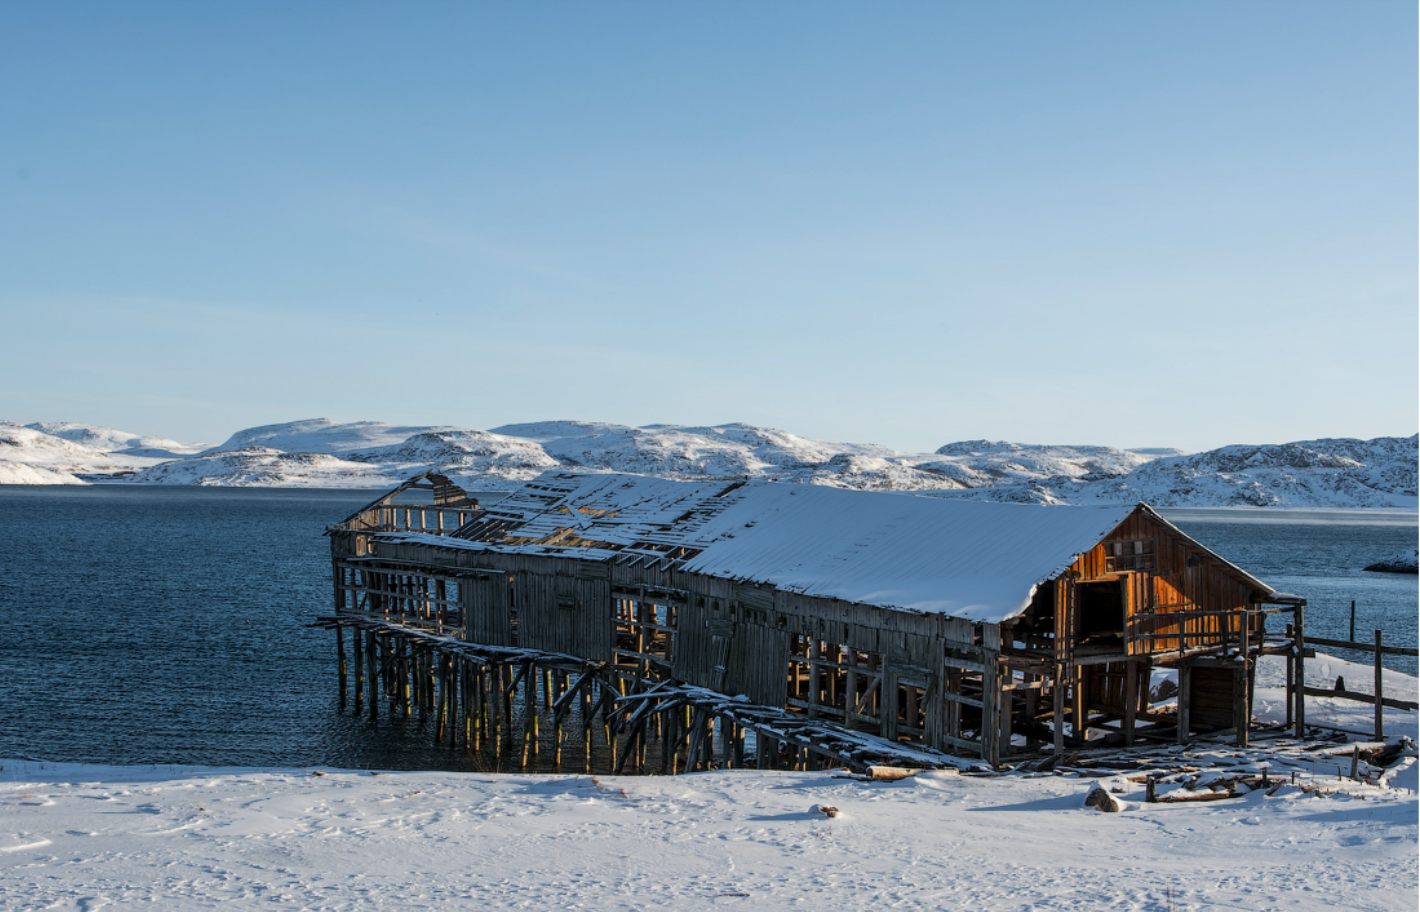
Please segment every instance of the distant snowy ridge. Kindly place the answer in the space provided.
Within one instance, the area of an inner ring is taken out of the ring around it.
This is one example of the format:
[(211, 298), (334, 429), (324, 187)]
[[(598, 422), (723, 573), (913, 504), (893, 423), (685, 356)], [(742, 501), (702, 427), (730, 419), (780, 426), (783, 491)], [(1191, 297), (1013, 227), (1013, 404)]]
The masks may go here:
[(1259, 446), (1231, 446), (1193, 455), (1170, 449), (1124, 450), (1100, 446), (1049, 446), (975, 440), (948, 444), (929, 454), (904, 453), (881, 445), (828, 442), (744, 424), (705, 426), (653, 425), (639, 428), (598, 422), (556, 421), (508, 425), (486, 430), (446, 426), (408, 426), (315, 419), (247, 428), (212, 448), (85, 425), (40, 422), (24, 427), (0, 421), (0, 484), (74, 483), (107, 477), (148, 484), (381, 488), (423, 471), (439, 470), (472, 490), (509, 490), (549, 469), (636, 473), (674, 479), (761, 478), (846, 488), (921, 492), (935, 496), (1037, 503), (1149, 502), (1162, 506), (1415, 507), (1420, 438), (1328, 439)]
[(1235, 445), (1195, 454), (1158, 457), (1125, 474), (1036, 479), (973, 490), (964, 496), (990, 500), (1047, 503), (1148, 502), (1156, 506), (1277, 506), (1327, 508), (1417, 508), (1417, 456), (1420, 452), (1420, 435), (1407, 438), (1387, 437), (1365, 440), (1328, 438), (1277, 445)]

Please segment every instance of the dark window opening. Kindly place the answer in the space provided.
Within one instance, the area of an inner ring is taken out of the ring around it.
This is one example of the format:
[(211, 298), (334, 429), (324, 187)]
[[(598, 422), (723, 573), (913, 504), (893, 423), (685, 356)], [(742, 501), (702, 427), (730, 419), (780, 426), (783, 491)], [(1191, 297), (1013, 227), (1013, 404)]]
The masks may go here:
[(1079, 636), (1082, 641), (1115, 638), (1122, 639), (1125, 623), (1125, 608), (1122, 585), (1118, 582), (1077, 583), (1076, 592), (1079, 626)]

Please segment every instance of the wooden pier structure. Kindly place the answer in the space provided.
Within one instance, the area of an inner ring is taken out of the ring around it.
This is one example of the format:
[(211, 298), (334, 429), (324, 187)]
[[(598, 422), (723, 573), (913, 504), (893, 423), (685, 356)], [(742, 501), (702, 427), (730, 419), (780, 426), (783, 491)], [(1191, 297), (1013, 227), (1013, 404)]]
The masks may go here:
[[(1184, 534), (1147, 506), (1049, 507), (971, 502), (755, 481), (677, 482), (639, 476), (548, 472), (487, 509), (436, 472), (418, 476), (331, 528), (335, 612), (316, 622), (336, 632), (341, 704), (372, 715), (385, 711), (432, 720), (437, 739), (525, 768), (540, 749), (589, 770), (598, 750), (615, 770), (674, 773), (716, 767), (796, 768), (1002, 764), (1048, 753), (1230, 733), (1243, 746), (1249, 739), (1255, 661), (1266, 654), (1288, 658), (1288, 721), (1300, 736), (1305, 723), (1303, 600), (1276, 591)], [(1158, 666), (1178, 670), (1179, 693), (1167, 702), (1150, 695), (1150, 671)]]

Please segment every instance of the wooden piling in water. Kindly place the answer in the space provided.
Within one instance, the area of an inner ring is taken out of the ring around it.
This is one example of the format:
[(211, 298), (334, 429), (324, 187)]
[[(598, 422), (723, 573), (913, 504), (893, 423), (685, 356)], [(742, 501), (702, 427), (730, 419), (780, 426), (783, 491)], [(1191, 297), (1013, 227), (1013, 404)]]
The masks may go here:
[(372, 720), (378, 717), (379, 695), (378, 691), (379, 677), (379, 666), (377, 646), (378, 638), (374, 630), (366, 631), (366, 645), (367, 675), (369, 691), (369, 716)]
[(343, 628), (336, 628), (339, 701), (339, 708), (342, 712), (347, 705), (346, 656)]
[(354, 710), (357, 714), (363, 711), (364, 674), (363, 633), (357, 628), (353, 633), (352, 639), (354, 667)]

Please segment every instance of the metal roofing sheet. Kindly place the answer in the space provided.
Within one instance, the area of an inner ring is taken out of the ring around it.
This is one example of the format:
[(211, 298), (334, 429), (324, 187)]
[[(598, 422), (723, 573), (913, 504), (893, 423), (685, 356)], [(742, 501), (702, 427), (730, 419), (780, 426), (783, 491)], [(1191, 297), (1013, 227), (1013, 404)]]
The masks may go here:
[(743, 496), (704, 531), (716, 540), (685, 564), (685, 570), (769, 584), (805, 594), (994, 623), (1019, 615), (1029, 604), (1037, 585), (1064, 572), (1078, 555), (1094, 547), (1130, 515), (1134, 507), (1123, 505), (1073, 507), (983, 503), (848, 491), (822, 487), (765, 484), (745, 487)]
[(681, 564), (686, 570), (855, 602), (996, 623), (1024, 612), (1038, 584), (1056, 576), (1114, 530), (1135, 508), (1125, 505), (1066, 507), (968, 502), (763, 481), (687, 483), (640, 476), (549, 472), (488, 511), (486, 545), (529, 553), (562, 553), (604, 560), (608, 549), (560, 548), (556, 543), (569, 528), (582, 540), (624, 549), (656, 543), (700, 551)]

